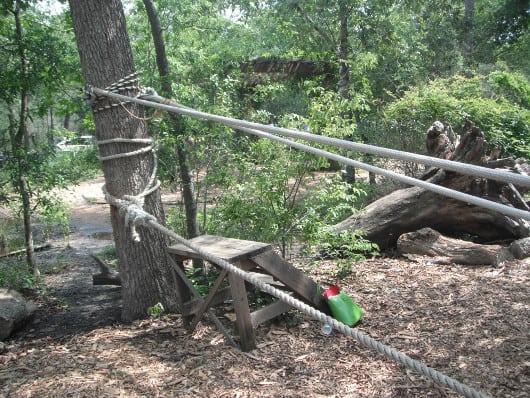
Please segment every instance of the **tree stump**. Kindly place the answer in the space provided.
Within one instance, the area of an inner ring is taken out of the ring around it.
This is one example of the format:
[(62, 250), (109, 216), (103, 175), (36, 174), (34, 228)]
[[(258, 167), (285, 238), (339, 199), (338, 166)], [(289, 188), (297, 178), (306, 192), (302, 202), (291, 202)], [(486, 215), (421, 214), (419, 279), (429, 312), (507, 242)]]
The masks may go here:
[[(395, 248), (398, 239), (402, 234), (428, 227), (452, 237), (470, 237), (477, 243), (508, 242), (530, 236), (530, 224), (522, 219), (515, 219), (496, 212), (440, 195), (419, 187), (411, 187), (395, 191), (377, 200), (366, 207), (361, 215), (354, 215), (334, 226), (336, 231), (348, 230), (363, 231), (366, 238), (379, 245), (382, 250)], [(506, 169), (516, 173), (529, 175), (530, 167), (525, 159), (498, 158), (499, 151), (495, 150), (487, 157), (486, 152), (487, 144), (482, 132), (469, 121), (464, 126), (461, 140), (454, 134), (449, 126), (436, 121), (428, 131), (426, 143), (429, 153), (456, 161), (488, 167)], [(445, 187), (524, 210), (530, 211), (529, 207), (522, 197), (523, 189), (514, 185), (461, 174), (437, 168), (430, 168), (421, 179)]]

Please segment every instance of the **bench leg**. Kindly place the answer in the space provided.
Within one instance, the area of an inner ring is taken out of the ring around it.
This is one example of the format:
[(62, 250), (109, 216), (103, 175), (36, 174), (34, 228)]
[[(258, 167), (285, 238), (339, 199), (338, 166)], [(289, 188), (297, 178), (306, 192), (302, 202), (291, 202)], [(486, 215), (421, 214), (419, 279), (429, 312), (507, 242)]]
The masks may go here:
[(246, 289), (244, 280), (237, 276), (229, 272), (228, 276), (236, 317), (236, 324), (241, 343), (241, 349), (244, 351), (249, 351), (256, 348), (255, 336), (252, 324)]

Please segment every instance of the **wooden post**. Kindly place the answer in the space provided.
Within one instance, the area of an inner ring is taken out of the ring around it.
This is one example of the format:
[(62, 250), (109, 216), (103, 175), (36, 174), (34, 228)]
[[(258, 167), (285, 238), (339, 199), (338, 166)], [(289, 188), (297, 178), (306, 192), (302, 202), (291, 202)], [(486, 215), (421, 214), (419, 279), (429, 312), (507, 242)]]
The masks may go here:
[(236, 315), (236, 323), (241, 343), (241, 347), (243, 351), (249, 351), (257, 347), (256, 346), (254, 332), (252, 325), (246, 289), (244, 280), (237, 276), (231, 273), (229, 273), (228, 277), (232, 294), (233, 304)]

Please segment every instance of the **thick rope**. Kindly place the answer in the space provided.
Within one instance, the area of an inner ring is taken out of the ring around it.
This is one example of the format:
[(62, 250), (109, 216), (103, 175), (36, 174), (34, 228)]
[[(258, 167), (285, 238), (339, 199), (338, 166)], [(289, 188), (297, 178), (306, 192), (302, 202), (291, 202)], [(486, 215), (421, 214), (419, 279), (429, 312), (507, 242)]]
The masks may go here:
[[(126, 196), (122, 199), (118, 199), (109, 194), (104, 187), (105, 196), (108, 202), (117, 207), (120, 213), (124, 215), (126, 225), (131, 225), (134, 240), (140, 239), (135, 226), (146, 225), (158, 230), (173, 239), (195, 251), (198, 255), (249, 282), (263, 291), (276, 297), (302, 312), (323, 323), (327, 323), (337, 330), (344, 334), (352, 337), (365, 346), (372, 349), (389, 358), (467, 397), (476, 398), (486, 398), (486, 395), (415, 360), (391, 347), (381, 343), (366, 334), (356, 330), (308, 305), (286, 293), (274, 287), (220, 258), (211, 254), (158, 223), (156, 218), (143, 210), (143, 198), (158, 188), (159, 182), (154, 183), (156, 172), (156, 161), (154, 171), (147, 186), (141, 194), (133, 196)], [(246, 126), (233, 125), (225, 121), (224, 123), (252, 134), (261, 135), (265, 138), (270, 138), (288, 145), (315, 153), (320, 150), (253, 129)], [(356, 167), (370, 166), (327, 152), (325, 156), (331, 159), (336, 159)], [(139, 151), (133, 151), (125, 154), (118, 154), (119, 157), (138, 155)], [(371, 166), (369, 171), (390, 173), (390, 172)], [(115, 95), (129, 99), (131, 98), (107, 92), (98, 94), (110, 96)], [(108, 140), (99, 143), (100, 145), (115, 142), (133, 142)], [(250, 123), (261, 130), (266, 126)], [(169, 111), (176, 112), (175, 105), (170, 107)], [(406, 177), (416, 184), (421, 181)], [(154, 107), (150, 101), (143, 105)], [(169, 107), (169, 105), (155, 104), (161, 107)], [(184, 114), (185, 108), (177, 108)], [(149, 145), (145, 151), (152, 150)], [(101, 160), (110, 160), (107, 156)], [(131, 102), (139, 101), (135, 98)], [(400, 178), (405, 177), (398, 174)]]
[[(417, 186), (448, 197), (486, 208), (519, 219), (530, 220), (530, 212), (457, 191), (370, 165), (285, 139), (273, 134), (280, 134), (329, 145), (340, 146), (344, 148), (354, 149), (381, 156), (387, 156), (402, 160), (410, 160), (463, 173), (525, 186), (530, 186), (530, 177), (501, 170), (494, 170), (478, 166), (419, 155), (340, 140), (297, 131), (214, 115), (190, 109), (173, 102), (169, 105), (157, 103), (137, 98), (127, 97), (96, 88), (91, 89), (100, 95), (106, 95), (121, 99), (128, 98), (135, 102), (147, 106), (223, 123), (239, 130), (252, 134), (275, 140), (284, 144), (356, 167), (388, 177), (407, 184)], [(163, 98), (153, 94), (153, 90), (149, 89), (146, 94), (142, 94), (143, 98), (168, 101)]]
[[(160, 181), (156, 179), (158, 164), (155, 147), (151, 138), (114, 138), (110, 139), (97, 141), (98, 146), (119, 143), (150, 144), (137, 150), (133, 151), (105, 156), (98, 156), (100, 161), (106, 161), (139, 155), (148, 152), (152, 152), (153, 156), (153, 171), (144, 189), (138, 195), (124, 195), (123, 200), (118, 202), (107, 190), (105, 185), (102, 187), (106, 200), (110, 203), (114, 202), (119, 203), (119, 211), (124, 217), (126, 227), (130, 228), (133, 241), (140, 242), (141, 238), (136, 228), (138, 222), (134, 216), (135, 212), (134, 209), (138, 209), (143, 210), (144, 203), (146, 197), (155, 191), (160, 187)], [(130, 207), (134, 210), (129, 211)], [(131, 219), (131, 213), (133, 216)]]
[(296, 309), (323, 323), (329, 324), (338, 331), (355, 339), (365, 346), (374, 350), (388, 358), (393, 360), (431, 379), (439, 384), (447, 387), (467, 397), (474, 398), (487, 398), (488, 396), (411, 358), (392, 347), (385, 345), (366, 334), (351, 328), (347, 325), (329, 316), (282, 291), (264, 282), (260, 279), (249, 273), (208, 252), (201, 247), (187, 240), (160, 224), (155, 217), (146, 212), (135, 203), (115, 198), (106, 191), (106, 199), (113, 205), (127, 213), (133, 213), (128, 219), (136, 225), (145, 225), (153, 228), (196, 252), (202, 258), (234, 274), (257, 287), (261, 290), (285, 302)]
[[(110, 85), (104, 89), (110, 92), (119, 93), (125, 91), (135, 90), (139, 90), (138, 82), (138, 78), (136, 72), (133, 72), (125, 77)], [(130, 111), (125, 108), (125, 105), (131, 103), (131, 101), (127, 100), (121, 102), (115, 103), (106, 104), (102, 106), (97, 106), (101, 98), (96, 95), (90, 94), (90, 100), (93, 112), (95, 113), (110, 109), (119, 106), (123, 107), (126, 111), (130, 113)]]
[(530, 187), (530, 177), (503, 170), (494, 169), (422, 155), (343, 140), (322, 136), (301, 131), (256, 123), (238, 119), (201, 112), (184, 106), (173, 101), (169, 104), (158, 102), (167, 102), (167, 99), (156, 95), (153, 89), (149, 88), (145, 94), (141, 94), (138, 98), (121, 95), (93, 87), (89, 89), (99, 95), (104, 95), (118, 99), (127, 100), (149, 107), (221, 123), (236, 128), (243, 127), (285, 136), (342, 148), (374, 155), (419, 163), (465, 174), (513, 184), (520, 186)]

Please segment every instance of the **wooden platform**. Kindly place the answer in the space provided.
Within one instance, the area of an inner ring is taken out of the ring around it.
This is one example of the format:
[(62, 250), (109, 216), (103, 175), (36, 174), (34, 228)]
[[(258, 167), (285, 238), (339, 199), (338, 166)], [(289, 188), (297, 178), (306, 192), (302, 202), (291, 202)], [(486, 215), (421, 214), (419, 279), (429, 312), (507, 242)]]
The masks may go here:
[[(182, 315), (189, 330), (193, 331), (205, 312), (210, 318), (225, 335), (231, 341), (230, 335), (211, 311), (212, 307), (232, 298), (236, 317), (236, 328), (238, 332), (242, 350), (246, 351), (254, 349), (256, 345), (254, 330), (258, 325), (279, 315), (291, 309), (288, 305), (279, 300), (265, 307), (259, 309), (251, 313), (249, 308), (245, 280), (223, 269), (207, 296), (201, 296), (185, 275), (183, 261), (188, 259), (201, 258), (196, 252), (181, 244), (177, 244), (166, 249), (174, 260), (175, 269), (179, 278), (179, 288), (182, 298)], [(310, 278), (291, 264), (274, 253), (271, 245), (263, 243), (208, 235), (204, 235), (191, 240), (194, 244), (199, 246), (209, 253), (247, 271), (259, 272), (267, 275), (282, 284), (298, 298), (324, 312), (329, 313), (329, 309), (323, 298), (318, 294), (316, 283)], [(229, 287), (220, 289), (225, 277), (229, 282)]]

